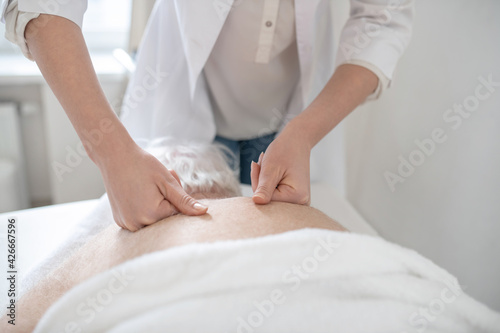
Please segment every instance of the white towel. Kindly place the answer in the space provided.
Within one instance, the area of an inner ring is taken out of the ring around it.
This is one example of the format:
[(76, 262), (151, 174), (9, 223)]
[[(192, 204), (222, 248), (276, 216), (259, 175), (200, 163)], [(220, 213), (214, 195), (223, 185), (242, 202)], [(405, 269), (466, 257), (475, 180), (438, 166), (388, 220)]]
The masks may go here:
[(500, 332), (500, 315), (465, 294), (454, 277), (417, 253), (372, 236), (316, 229), (302, 229), (281, 234), (252, 239), (219, 242), (210, 244), (193, 244), (144, 255), (100, 274), (73, 288), (49, 309), (34, 332), (159, 332), (401, 332)]

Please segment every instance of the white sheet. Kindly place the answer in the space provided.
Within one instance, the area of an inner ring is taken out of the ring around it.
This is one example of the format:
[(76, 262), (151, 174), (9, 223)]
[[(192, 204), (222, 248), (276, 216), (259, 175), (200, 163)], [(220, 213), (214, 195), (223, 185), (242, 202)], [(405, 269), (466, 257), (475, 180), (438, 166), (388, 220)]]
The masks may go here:
[(397, 332), (500, 332), (500, 315), (472, 299), (463, 292), (454, 277), (415, 252), (389, 243), (381, 238), (349, 233), (317, 229), (304, 229), (276, 235), (252, 239), (204, 244), (193, 244), (144, 255), (96, 276), (77, 286), (65, 295), (48, 310), (35, 332), (63, 332), (69, 325), (74, 329), (89, 332), (209, 332)]
[[(43, 276), (89, 238), (94, 235), (108, 225), (102, 221), (111, 221), (111, 214), (109, 208), (104, 199), (91, 200), (50, 206), (0, 214), (0, 236), (1, 244), (4, 244), (7, 219), (13, 216), (18, 218), (18, 267), (19, 277), (21, 282), (19, 286), (22, 294), (38, 280), (39, 276)], [(365, 221), (345, 199), (338, 195), (332, 187), (320, 183), (316, 183), (311, 185), (312, 191), (312, 206), (319, 209), (346, 227), (349, 231), (373, 235), (377, 235), (373, 228)], [(252, 196), (252, 191), (250, 186), (242, 185), (243, 196)], [(7, 303), (6, 293), (0, 293), (0, 307)], [(6, 280), (0, 278), (0, 290), (6, 290)], [(0, 251), (1, 257), (6, 257), (6, 246), (1, 246)]]

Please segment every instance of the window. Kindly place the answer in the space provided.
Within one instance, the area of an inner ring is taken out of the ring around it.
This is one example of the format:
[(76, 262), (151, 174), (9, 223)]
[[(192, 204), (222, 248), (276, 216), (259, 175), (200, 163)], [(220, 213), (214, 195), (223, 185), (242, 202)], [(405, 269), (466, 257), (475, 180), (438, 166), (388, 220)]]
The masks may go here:
[[(88, 7), (84, 17), (83, 28), (83, 33), (89, 50), (93, 53), (105, 53), (110, 52), (116, 48), (122, 48), (127, 49), (129, 40), (129, 34), (132, 0), (88, 0)], [(9, 42), (3, 37), (5, 32), (5, 25), (0, 23), (0, 53), (9, 54), (21, 53), (18, 47)]]
[(120, 48), (127, 49), (128, 47), (132, 0), (88, 0), (88, 8), (84, 17), (83, 28), (83, 33), (90, 52), (110, 52), (116, 48)]

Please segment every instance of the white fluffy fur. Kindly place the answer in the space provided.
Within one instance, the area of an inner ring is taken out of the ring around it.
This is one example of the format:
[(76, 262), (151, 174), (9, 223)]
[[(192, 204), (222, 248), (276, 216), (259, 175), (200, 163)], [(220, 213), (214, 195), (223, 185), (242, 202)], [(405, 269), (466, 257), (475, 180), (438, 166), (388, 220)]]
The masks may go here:
[(209, 193), (219, 198), (240, 196), (241, 192), (238, 180), (234, 171), (229, 167), (227, 158), (233, 154), (224, 146), (216, 144), (188, 143), (180, 143), (167, 139), (162, 139), (151, 142), (146, 149), (150, 153), (169, 169), (175, 170), (181, 181), (181, 184), (188, 194), (199, 193)]

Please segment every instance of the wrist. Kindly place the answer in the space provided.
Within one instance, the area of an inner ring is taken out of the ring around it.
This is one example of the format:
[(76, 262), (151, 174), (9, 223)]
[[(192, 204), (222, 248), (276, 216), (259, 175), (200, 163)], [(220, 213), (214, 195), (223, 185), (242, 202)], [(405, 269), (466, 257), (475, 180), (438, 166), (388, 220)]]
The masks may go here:
[(299, 141), (301, 145), (305, 145), (311, 151), (321, 138), (317, 139), (318, 133), (318, 129), (315, 125), (307, 116), (303, 113), (290, 120), (283, 130), (283, 132), (287, 132), (292, 137)]
[(283, 132), (286, 133), (285, 135), (295, 139), (302, 145), (306, 147), (308, 150), (312, 150), (316, 143), (315, 136), (313, 132), (314, 128), (307, 120), (306, 117), (302, 117), (302, 115), (299, 115), (294, 118), (288, 122), (288, 124), (284, 127)]
[(117, 118), (103, 118), (99, 123), (97, 128), (89, 130), (81, 130), (80, 137), (88, 155), (95, 164), (101, 169), (113, 161), (117, 159), (117, 156), (125, 154), (133, 149), (137, 146), (121, 123)]

